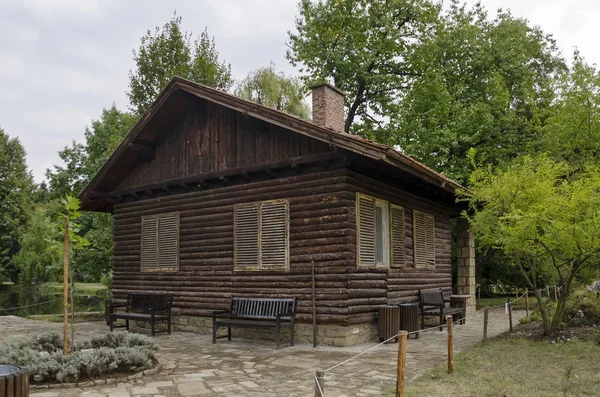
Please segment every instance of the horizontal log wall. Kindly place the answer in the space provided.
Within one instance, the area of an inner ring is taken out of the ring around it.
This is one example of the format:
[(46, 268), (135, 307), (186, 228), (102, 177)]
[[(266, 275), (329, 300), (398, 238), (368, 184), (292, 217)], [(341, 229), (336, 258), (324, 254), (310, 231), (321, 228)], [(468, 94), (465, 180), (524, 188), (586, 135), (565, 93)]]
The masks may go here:
[[(380, 198), (401, 206), (405, 209), (406, 255), (406, 266), (402, 268), (365, 268), (353, 267), (348, 276), (348, 320), (349, 324), (375, 321), (377, 307), (381, 305), (402, 303), (418, 300), (418, 289), (442, 288), (446, 294), (450, 294), (452, 286), (451, 267), (451, 246), (450, 213), (447, 208), (426, 199), (394, 188), (384, 183), (355, 172), (350, 172), (348, 181), (353, 192), (357, 192)], [(414, 269), (414, 263), (412, 213), (414, 209), (435, 215), (436, 269)], [(351, 206), (350, 210), (353, 235), (356, 236), (356, 217), (355, 206)]]
[[(184, 315), (211, 315), (212, 310), (227, 308), (230, 295), (298, 297), (298, 321), (310, 322), (312, 318), (311, 261), (315, 262), (316, 273), (317, 317), (320, 324), (346, 324), (348, 312), (347, 271), (355, 266), (354, 260), (356, 245), (353, 214), (354, 196), (348, 185), (348, 170), (340, 169), (316, 173), (165, 197), (116, 205), (114, 212), (114, 271), (113, 292), (116, 298), (124, 298), (128, 291), (171, 292), (175, 294), (174, 307)], [(290, 204), (290, 271), (233, 272), (233, 204), (270, 199), (288, 199)], [(140, 272), (140, 222), (142, 215), (180, 211), (180, 265), (178, 273), (156, 273)]]
[(170, 133), (164, 134), (164, 138), (157, 144), (153, 160), (140, 163), (121, 180), (115, 190), (127, 189), (142, 186), (167, 180), (196, 175), (203, 173), (270, 162), (330, 151), (327, 144), (245, 115), (214, 103), (197, 98), (193, 98), (197, 103), (192, 114), (186, 117), (182, 122), (175, 125)]

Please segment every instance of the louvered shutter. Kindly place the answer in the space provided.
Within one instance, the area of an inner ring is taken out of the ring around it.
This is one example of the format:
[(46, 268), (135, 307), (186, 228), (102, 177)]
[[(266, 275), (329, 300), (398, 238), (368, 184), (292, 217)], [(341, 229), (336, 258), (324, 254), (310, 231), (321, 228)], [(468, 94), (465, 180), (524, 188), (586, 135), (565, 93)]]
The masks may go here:
[(140, 261), (142, 270), (151, 270), (158, 269), (158, 228), (159, 220), (157, 215), (153, 215), (151, 216), (143, 216), (141, 222), (141, 254)]
[(171, 270), (177, 270), (179, 259), (179, 213), (159, 214), (158, 247), (158, 266), (160, 269)]
[(415, 268), (427, 268), (427, 235), (425, 231), (425, 214), (419, 211), (413, 210), (413, 234), (414, 256)]
[(359, 266), (375, 266), (375, 200), (371, 198), (361, 195), (357, 195), (357, 224), (358, 250)]
[(254, 203), (250, 205), (240, 205), (235, 207), (234, 214), (234, 252), (235, 268), (257, 267), (259, 264), (259, 203)]
[(404, 210), (401, 206), (391, 205), (390, 207), (391, 223), (390, 227), (391, 241), (391, 267), (401, 267), (405, 265), (405, 254), (406, 250), (405, 237), (406, 233), (405, 228)]
[(266, 268), (275, 266), (278, 267), (287, 267), (289, 262), (288, 257), (289, 236), (288, 205), (287, 201), (270, 201), (268, 202), (263, 202), (261, 207), (260, 230), (260, 261), (261, 267)]
[(426, 264), (427, 268), (435, 268), (435, 222), (433, 216), (428, 214), (424, 216), (425, 231), (426, 237)]

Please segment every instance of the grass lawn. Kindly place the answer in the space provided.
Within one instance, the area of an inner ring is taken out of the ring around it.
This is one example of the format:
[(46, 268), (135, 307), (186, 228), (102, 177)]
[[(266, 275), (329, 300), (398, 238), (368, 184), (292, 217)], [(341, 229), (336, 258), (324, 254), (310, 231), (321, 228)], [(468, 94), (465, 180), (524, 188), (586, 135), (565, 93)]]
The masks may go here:
[[(547, 340), (532, 340), (513, 335), (488, 341), (485, 346), (480, 344), (456, 356), (454, 364), (454, 374), (447, 375), (445, 363), (429, 371), (421, 378), (408, 384), (405, 391), (406, 397), (471, 396), (518, 397), (559, 396), (600, 396), (600, 346), (592, 341), (573, 340), (554, 344)], [(393, 396), (395, 391), (391, 391), (386, 396)]]
[[(100, 296), (107, 290), (106, 286), (100, 283), (75, 283), (75, 290), (77, 294), (82, 295), (96, 295)], [(63, 283), (48, 282), (48, 283), (43, 284), (43, 288), (50, 293), (58, 293), (62, 292), (63, 288)]]

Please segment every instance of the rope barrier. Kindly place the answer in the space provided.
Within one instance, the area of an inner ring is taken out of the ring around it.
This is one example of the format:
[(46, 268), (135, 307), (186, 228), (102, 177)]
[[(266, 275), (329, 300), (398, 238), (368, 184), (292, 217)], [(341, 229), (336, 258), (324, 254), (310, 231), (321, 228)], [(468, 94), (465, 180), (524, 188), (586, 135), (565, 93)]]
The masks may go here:
[[(324, 371), (326, 373), (331, 371), (361, 356), (398, 337), (399, 337), (399, 334), (395, 334), (395, 335), (380, 343), (343, 361), (329, 368)], [(432, 331), (447, 327), (447, 324), (442, 324), (440, 325), (421, 330), (408, 332), (407, 335)], [(476, 311), (460, 319), (454, 321), (451, 323), (456, 324), (474, 316), (484, 311), (485, 309), (476, 310)], [(503, 307), (506, 305), (504, 304), (500, 304), (493, 306), (487, 307), (488, 310), (491, 309)], [(527, 292), (526, 290), (522, 295), (513, 301), (509, 301), (511, 304), (524, 297)]]
[(0, 309), (0, 311), (6, 312), (7, 311), (17, 310), (19, 309), (37, 306), (62, 300), (62, 298), (58, 298), (58, 299), (51, 300), (34, 304), (10, 308), (2, 309)]

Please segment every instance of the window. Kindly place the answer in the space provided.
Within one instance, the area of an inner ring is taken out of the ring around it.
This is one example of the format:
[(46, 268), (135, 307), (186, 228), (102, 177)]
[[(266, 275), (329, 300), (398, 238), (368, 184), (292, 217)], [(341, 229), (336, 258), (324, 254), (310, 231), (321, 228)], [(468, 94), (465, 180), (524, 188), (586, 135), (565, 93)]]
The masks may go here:
[(435, 221), (433, 215), (414, 210), (413, 212), (414, 246), (414, 252), (415, 268), (435, 268)]
[(357, 194), (357, 205), (356, 209), (357, 219), (357, 230), (358, 266), (386, 266), (399, 267), (405, 265), (405, 246), (404, 211), (402, 207), (390, 204), (386, 201), (360, 194)]
[(261, 202), (235, 205), (234, 210), (234, 270), (274, 270), (289, 269), (289, 203), (285, 200), (274, 200)]
[(179, 213), (167, 213), (154, 215), (143, 216), (141, 223), (141, 271), (177, 271), (179, 262)]

